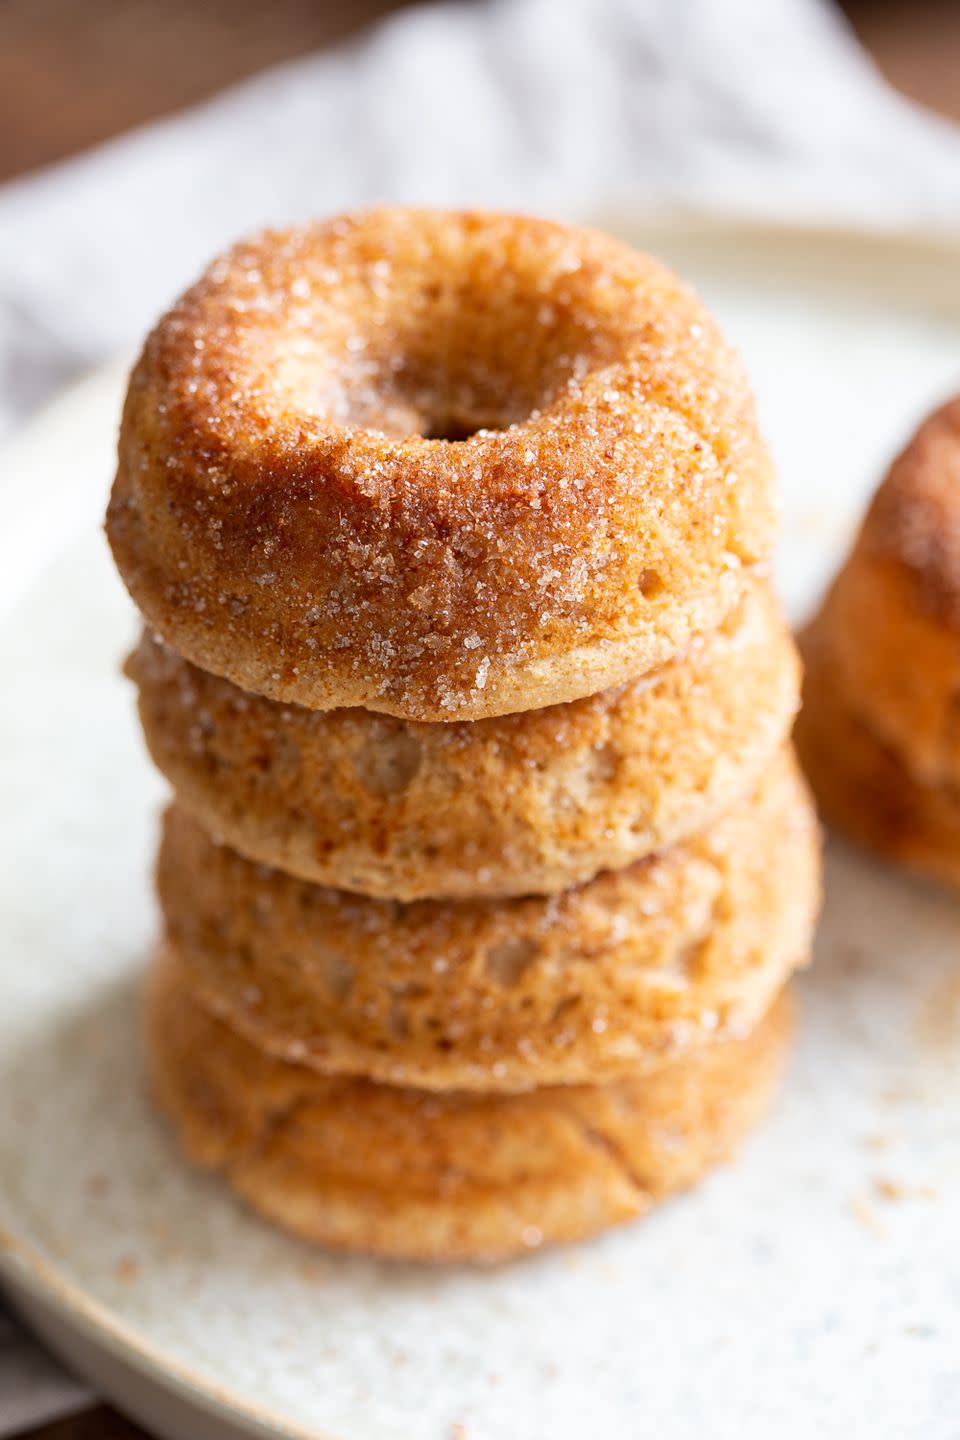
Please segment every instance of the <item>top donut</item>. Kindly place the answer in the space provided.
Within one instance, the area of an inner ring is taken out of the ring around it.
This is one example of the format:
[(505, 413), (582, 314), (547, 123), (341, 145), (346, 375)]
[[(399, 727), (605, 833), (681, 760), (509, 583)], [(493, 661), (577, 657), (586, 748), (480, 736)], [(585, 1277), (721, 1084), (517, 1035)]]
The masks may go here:
[(385, 209), (259, 236), (220, 257), (153, 330), (130, 380), (106, 529), (122, 576), (151, 626), (186, 659), (249, 690), (316, 709), (357, 705), (415, 720), (473, 719), (570, 701), (650, 670), (719, 622), (739, 599), (749, 569), (766, 559), (776, 526), (772, 474), (741, 365), (696, 297), (663, 265), (600, 233), (510, 215)]

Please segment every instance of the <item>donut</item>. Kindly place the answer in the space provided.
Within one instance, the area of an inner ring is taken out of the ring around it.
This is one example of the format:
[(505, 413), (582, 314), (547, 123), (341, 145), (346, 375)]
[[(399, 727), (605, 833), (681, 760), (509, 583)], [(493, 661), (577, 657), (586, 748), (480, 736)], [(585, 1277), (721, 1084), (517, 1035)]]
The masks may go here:
[(602, 869), (621, 868), (690, 834), (750, 792), (789, 732), (798, 701), (799, 671), (796, 653), (770, 588), (755, 580), (719, 629), (696, 639), (682, 657), (624, 686), (560, 706), (474, 722), (420, 723), (353, 709), (319, 712), (251, 696), (193, 666), (147, 634), (126, 665), (138, 687), (140, 717), (150, 754), (176, 791), (178, 803), (207, 829), (247, 857), (320, 884), (408, 902), (425, 897), (469, 898), (555, 892), (590, 879)]
[(246, 690), (318, 711), (357, 706), (418, 721), (470, 720), (563, 703), (622, 683), (663, 663), (730, 613), (753, 569), (766, 563), (776, 526), (772, 471), (741, 365), (696, 297), (659, 263), (604, 235), (536, 219), (488, 213), (382, 209), (255, 237), (218, 259), (151, 332), (129, 382), (106, 530), (121, 574), (150, 627), (186, 659)]
[(256, 1211), (302, 1238), (330, 1247), (405, 1259), (491, 1261), (586, 1236), (639, 1215), (668, 1193), (689, 1186), (709, 1167), (724, 1159), (765, 1112), (781, 1068), (789, 1025), (787, 1005), (781, 998), (751, 1033), (720, 1039), (644, 1075), (605, 1086), (563, 1086), (514, 1095), (433, 1094), (358, 1080), (325, 1077), (303, 1066), (269, 1058), (213, 1017), (197, 1002), (175, 960), (165, 953), (151, 973), (146, 1018), (150, 1073), (155, 1100), (171, 1119), (182, 1148), (195, 1164), (220, 1172)]
[(896, 458), (873, 497), (854, 544), (800, 642), (807, 670), (796, 734), (798, 750), (826, 819), (859, 843), (892, 862), (956, 888), (960, 885), (960, 558), (960, 399), (959, 395), (929, 416)]
[(845, 678), (823, 646), (812, 635), (805, 640), (807, 671), (804, 689), (805, 703), (797, 722), (796, 735), (798, 750), (824, 819), (860, 845), (892, 863), (960, 890), (960, 793), (953, 783), (929, 784), (908, 768), (901, 754), (882, 737), (844, 689)]
[(683, 844), (553, 897), (402, 904), (322, 888), (252, 863), (216, 842), (178, 806), (168, 811), (158, 861), (158, 890), (169, 944), (205, 1005), (261, 1049), (324, 1071), (427, 1089), (518, 1090), (544, 1084), (605, 1080), (659, 1065), (665, 1056), (751, 1027), (793, 969), (808, 959), (819, 894), (818, 834), (809, 799), (789, 754), (774, 760), (754, 795)]
[(878, 740), (898, 754), (905, 769), (924, 787), (960, 783), (960, 510), (960, 399), (959, 395), (928, 418), (894, 462), (873, 499), (854, 546), (809, 630), (809, 645), (824, 644), (845, 691)]

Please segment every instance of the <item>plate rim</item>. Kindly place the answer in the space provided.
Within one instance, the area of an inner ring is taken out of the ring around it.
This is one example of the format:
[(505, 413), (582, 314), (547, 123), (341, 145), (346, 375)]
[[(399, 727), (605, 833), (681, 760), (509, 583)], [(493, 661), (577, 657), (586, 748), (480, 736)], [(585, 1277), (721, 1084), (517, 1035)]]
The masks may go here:
[(78, 1332), (89, 1343), (193, 1405), (230, 1424), (241, 1418), (250, 1433), (288, 1437), (292, 1440), (344, 1440), (330, 1431), (293, 1421), (274, 1410), (248, 1400), (229, 1387), (169, 1356), (162, 1348), (115, 1315), (105, 1304), (92, 1298), (27, 1241), (12, 1234), (8, 1226), (0, 1225), (0, 1293), (30, 1330), (36, 1329), (21, 1312), (18, 1295), (21, 1290), (39, 1305), (53, 1308), (61, 1322)]

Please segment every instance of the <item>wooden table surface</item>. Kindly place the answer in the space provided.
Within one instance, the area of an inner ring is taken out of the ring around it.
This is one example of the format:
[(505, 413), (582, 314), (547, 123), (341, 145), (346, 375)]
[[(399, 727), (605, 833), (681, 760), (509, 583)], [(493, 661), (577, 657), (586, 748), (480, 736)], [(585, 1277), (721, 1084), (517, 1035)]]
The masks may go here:
[[(93, 0), (0, 0), (0, 181), (57, 160), (129, 128), (202, 99), (230, 83), (287, 58), (332, 45), (403, 4), (403, 0), (270, 0)], [(960, 0), (843, 0), (843, 8), (888, 80), (908, 96), (960, 120)], [(104, 1406), (31, 1432), (32, 1440), (143, 1440), (143, 1432)]]

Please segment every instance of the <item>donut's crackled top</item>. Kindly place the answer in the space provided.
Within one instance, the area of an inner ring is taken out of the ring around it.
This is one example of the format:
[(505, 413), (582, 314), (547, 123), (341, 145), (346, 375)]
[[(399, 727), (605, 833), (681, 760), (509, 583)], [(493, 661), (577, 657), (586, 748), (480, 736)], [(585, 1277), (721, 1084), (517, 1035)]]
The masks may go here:
[(766, 560), (775, 527), (771, 470), (740, 364), (697, 299), (664, 266), (599, 233), (503, 215), (391, 209), (355, 215), (251, 240), (219, 259), (155, 328), (131, 377), (107, 528), (121, 574), (151, 625), (187, 659), (250, 690), (320, 709), (358, 705), (419, 719), (475, 718), (575, 699), (652, 668), (723, 617), (742, 590), (744, 570)]

